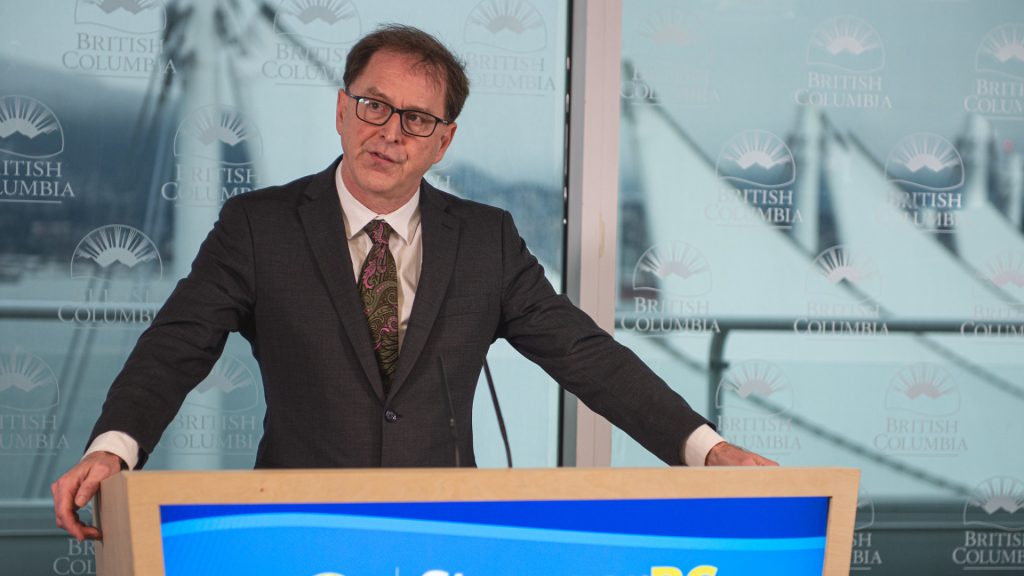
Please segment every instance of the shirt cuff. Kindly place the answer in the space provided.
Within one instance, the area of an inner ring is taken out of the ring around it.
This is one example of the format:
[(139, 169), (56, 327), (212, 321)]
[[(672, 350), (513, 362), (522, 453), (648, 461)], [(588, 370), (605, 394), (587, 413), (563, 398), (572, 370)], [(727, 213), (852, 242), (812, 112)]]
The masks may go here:
[(138, 463), (138, 454), (139, 446), (137, 442), (126, 433), (117, 431), (108, 431), (97, 436), (90, 445), (83, 456), (83, 457), (95, 452), (102, 451), (113, 453), (122, 459), (130, 470), (135, 469)]
[(684, 451), (684, 465), (692, 467), (701, 467), (705, 466), (707, 457), (712, 448), (719, 443), (725, 441), (711, 426), (704, 424), (692, 432), (685, 442)]

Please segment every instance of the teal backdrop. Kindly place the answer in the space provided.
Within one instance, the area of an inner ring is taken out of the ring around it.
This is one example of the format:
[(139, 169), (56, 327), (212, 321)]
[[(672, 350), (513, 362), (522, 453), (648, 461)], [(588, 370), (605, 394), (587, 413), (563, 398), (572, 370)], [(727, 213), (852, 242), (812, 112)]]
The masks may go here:
[[(354, 42), (383, 22), (417, 25), (440, 38), (466, 61), (473, 88), (448, 155), (426, 178), (454, 194), (508, 208), (556, 286), (561, 286), (563, 259), (565, 107), (569, 2), (301, 0), (6, 0), (0, 8), (0, 574), (18, 576), (95, 574), (92, 548), (70, 539), (54, 526), (49, 484), (79, 459), (106, 392), (142, 330), (189, 266), (226, 198), (322, 170), (342, 152), (333, 117), (345, 56)], [(233, 335), (220, 362), (189, 397), (146, 466), (152, 469), (252, 468), (265, 410), (258, 368), (245, 341)], [(488, 355), (508, 425), (513, 458), (518, 466), (543, 467), (558, 465), (560, 393), (543, 372), (501, 343)], [(474, 409), (476, 450), (482, 466), (505, 466), (505, 455), (486, 387)]]
[[(854, 466), (863, 471), (851, 572), (881, 575), (1024, 574), (1024, 159), (1024, 2), (1002, 0), (623, 0), (616, 334), (734, 441), (792, 466)], [(53, 524), (48, 485), (79, 458), (107, 388), (136, 340), (188, 265), (226, 198), (322, 169), (341, 152), (332, 117), (345, 54), (354, 41), (383, 21), (413, 24), (437, 35), (466, 60), (473, 87), (449, 155), (427, 175), (431, 182), (456, 194), (508, 208), (557, 287), (564, 276), (567, 66), (572, 1), (476, 0), (370, 2), (366, 0), (5, 0), (0, 12), (0, 573), (31, 576), (96, 573), (91, 547), (66, 538)], [(153, 469), (249, 468), (262, 429), (263, 405), (258, 371), (244, 340), (233, 338), (211, 375), (191, 394), (149, 463)], [(542, 372), (499, 342), (490, 353), (517, 466), (556, 466), (561, 435), (559, 391)], [(483, 466), (503, 466), (504, 456), (487, 394), (480, 394), (474, 414), (478, 459)], [(629, 438), (614, 430), (611, 459), (616, 466), (661, 465)]]
[[(686, 2), (625, 0), (623, 13), (617, 335), (714, 421), (724, 436), (790, 466), (852, 466), (862, 471), (851, 573), (906, 575), (1024, 574), (1024, 235), (1024, 4), (1015, 1), (809, 0)], [(619, 431), (614, 432), (612, 461), (617, 465), (650, 465), (655, 460)]]

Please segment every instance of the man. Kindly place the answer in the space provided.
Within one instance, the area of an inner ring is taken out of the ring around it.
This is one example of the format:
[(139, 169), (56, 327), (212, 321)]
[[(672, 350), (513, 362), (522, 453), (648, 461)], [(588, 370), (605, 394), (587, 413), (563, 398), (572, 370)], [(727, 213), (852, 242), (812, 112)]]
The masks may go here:
[(414, 28), (389, 25), (362, 39), (350, 52), (335, 117), (344, 155), (324, 172), (229, 200), (198, 254), (188, 277), (180, 282), (112, 385), (84, 458), (52, 485), (57, 524), (79, 539), (100, 537), (98, 529), (81, 524), (74, 512), (94, 495), (101, 480), (123, 469), (142, 466), (189, 391), (209, 373), (232, 330), (248, 338), (262, 370), (267, 409), (256, 467), (473, 466), (471, 411), (475, 387), (488, 346), (500, 336), (552, 375), (558, 382), (670, 464), (767, 465), (775, 463), (724, 442), (688, 405), (633, 355), (552, 289), (506, 212), (444, 194), (422, 180), (426, 171), (443, 157), (457, 130), (455, 121), (469, 92), (463, 67), (438, 40)]

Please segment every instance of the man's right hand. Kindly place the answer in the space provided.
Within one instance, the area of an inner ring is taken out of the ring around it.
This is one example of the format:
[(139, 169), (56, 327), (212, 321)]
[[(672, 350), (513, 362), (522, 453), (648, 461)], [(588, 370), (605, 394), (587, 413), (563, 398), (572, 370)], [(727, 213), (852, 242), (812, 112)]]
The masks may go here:
[(101, 481), (121, 471), (122, 459), (109, 452), (98, 451), (88, 454), (76, 465), (54, 482), (51, 486), (57, 526), (64, 529), (72, 536), (81, 541), (85, 539), (101, 539), (102, 535), (96, 527), (83, 524), (77, 514), (77, 510), (85, 506), (98, 491)]

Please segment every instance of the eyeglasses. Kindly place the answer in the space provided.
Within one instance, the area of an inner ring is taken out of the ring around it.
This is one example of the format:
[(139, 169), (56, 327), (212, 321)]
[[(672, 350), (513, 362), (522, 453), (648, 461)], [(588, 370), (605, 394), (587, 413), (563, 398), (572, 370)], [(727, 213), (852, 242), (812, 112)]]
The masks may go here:
[(352, 95), (345, 90), (345, 94), (356, 101), (356, 117), (370, 124), (380, 126), (386, 124), (395, 113), (399, 114), (402, 131), (409, 135), (419, 137), (428, 137), (433, 134), (438, 123), (448, 126), (451, 122), (420, 110), (400, 109), (378, 100), (366, 97)]

